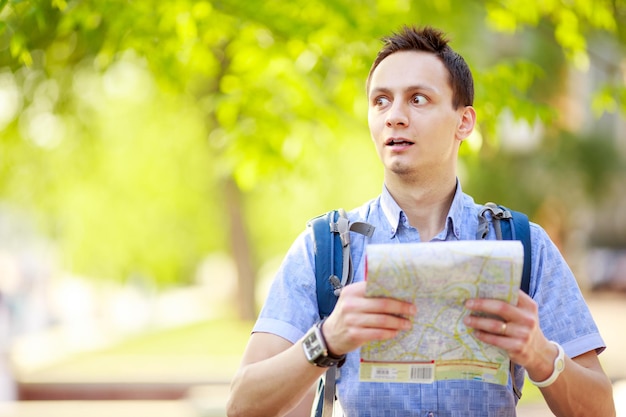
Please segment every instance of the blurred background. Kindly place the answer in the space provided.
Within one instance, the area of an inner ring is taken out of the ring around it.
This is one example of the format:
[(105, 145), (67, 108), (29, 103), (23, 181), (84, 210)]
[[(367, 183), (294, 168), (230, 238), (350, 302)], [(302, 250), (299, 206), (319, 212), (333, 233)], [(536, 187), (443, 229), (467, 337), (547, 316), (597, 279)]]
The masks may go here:
[[(411, 0), (216, 0), (204, 1), (182, 0), (0, 0), (0, 415), (222, 416), (227, 390), (272, 275), (292, 241), (312, 217), (338, 206), (350, 209), (379, 194), (383, 174), (368, 135), (365, 78), (383, 37), (404, 24), (437, 26), (449, 34), (452, 46), (466, 58), (475, 75), (478, 128), (461, 149), (460, 174), (463, 188), (479, 202), (495, 201), (526, 213), (547, 230), (572, 267), (609, 347), (600, 359), (614, 382), (620, 415), (624, 416), (626, 365), (620, 354), (626, 347), (626, 65), (626, 2), (622, 0), (442, 0), (434, 3)], [(527, 384), (519, 415), (542, 416), (541, 395)]]

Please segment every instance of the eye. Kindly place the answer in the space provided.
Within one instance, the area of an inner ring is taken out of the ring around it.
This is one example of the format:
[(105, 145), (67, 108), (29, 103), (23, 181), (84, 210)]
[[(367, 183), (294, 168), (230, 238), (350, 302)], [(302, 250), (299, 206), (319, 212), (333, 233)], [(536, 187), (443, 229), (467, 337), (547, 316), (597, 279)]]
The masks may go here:
[(375, 97), (373, 101), (373, 104), (378, 107), (382, 107), (388, 104), (390, 101), (387, 97), (383, 96), (377, 96), (379, 97)]
[(427, 99), (424, 95), (420, 94), (414, 94), (416, 95), (412, 96), (411, 101), (414, 104), (420, 105), (422, 104), (426, 104), (428, 100)]

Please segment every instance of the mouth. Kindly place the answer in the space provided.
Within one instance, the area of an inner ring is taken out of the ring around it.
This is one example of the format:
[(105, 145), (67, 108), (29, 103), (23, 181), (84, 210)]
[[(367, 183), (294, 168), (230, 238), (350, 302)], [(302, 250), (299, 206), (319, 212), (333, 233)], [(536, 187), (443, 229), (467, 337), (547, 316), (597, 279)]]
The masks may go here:
[(409, 146), (414, 144), (414, 142), (409, 140), (405, 138), (390, 138), (385, 141), (385, 146), (391, 146), (389, 147), (398, 146)]

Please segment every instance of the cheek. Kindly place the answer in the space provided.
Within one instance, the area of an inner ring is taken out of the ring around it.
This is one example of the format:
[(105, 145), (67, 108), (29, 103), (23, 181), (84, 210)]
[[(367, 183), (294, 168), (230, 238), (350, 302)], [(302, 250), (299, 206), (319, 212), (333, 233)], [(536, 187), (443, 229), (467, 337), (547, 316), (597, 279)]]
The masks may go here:
[(368, 112), (368, 124), (371, 135), (373, 140), (376, 141), (376, 139), (380, 133), (381, 131), (381, 119), (380, 115), (375, 115), (371, 113), (373, 112)]

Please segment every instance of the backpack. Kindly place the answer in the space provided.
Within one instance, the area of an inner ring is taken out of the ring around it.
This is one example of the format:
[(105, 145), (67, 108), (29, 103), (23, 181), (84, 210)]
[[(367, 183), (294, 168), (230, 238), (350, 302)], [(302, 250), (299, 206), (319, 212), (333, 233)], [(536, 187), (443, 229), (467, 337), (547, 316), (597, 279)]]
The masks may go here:
[[(368, 223), (362, 222), (350, 223), (344, 210), (339, 208), (313, 218), (307, 224), (313, 231), (317, 297), (320, 319), (328, 317), (334, 308), (342, 287), (351, 283), (353, 274), (353, 266), (350, 251), (350, 231), (372, 237), (375, 228)], [(520, 288), (528, 295), (530, 286), (531, 264), (530, 227), (528, 217), (524, 214), (493, 203), (486, 203), (478, 214), (479, 222), (476, 235), (477, 240), (485, 240), (489, 231), (489, 222), (485, 213), (490, 212), (497, 240), (520, 240), (524, 248), (524, 255), (522, 277)], [(335, 384), (337, 368), (332, 366), (320, 380), (314, 404), (315, 417), (328, 417), (332, 415), (335, 398)], [(511, 370), (513, 391), (517, 398), (521, 398), (521, 392), (518, 388), (514, 375), (516, 365), (511, 361)]]

